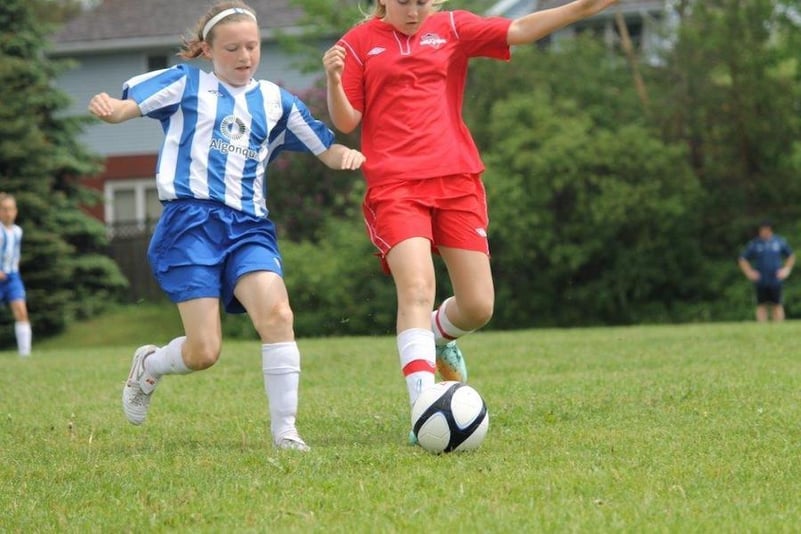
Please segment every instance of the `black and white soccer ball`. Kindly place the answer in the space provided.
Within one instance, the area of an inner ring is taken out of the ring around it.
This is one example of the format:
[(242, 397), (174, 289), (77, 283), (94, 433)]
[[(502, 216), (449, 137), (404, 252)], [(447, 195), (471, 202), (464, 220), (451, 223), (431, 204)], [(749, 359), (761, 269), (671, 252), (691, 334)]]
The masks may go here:
[(423, 390), (412, 407), (412, 430), (422, 448), (433, 453), (445, 453), (477, 449), (485, 439), (489, 424), (489, 415), (485, 401), (473, 387), (457, 381), (443, 381)]

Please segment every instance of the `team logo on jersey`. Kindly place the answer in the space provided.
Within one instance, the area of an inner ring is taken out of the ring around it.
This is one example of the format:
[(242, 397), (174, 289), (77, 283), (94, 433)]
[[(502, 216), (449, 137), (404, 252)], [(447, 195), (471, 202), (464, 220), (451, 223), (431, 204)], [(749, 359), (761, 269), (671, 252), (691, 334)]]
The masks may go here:
[(441, 37), (435, 33), (426, 33), (421, 37), (420, 42), (420, 46), (430, 46), (437, 49), (447, 43), (447, 40)]
[(480, 227), (475, 229), (476, 233), (481, 237), (486, 238), (487, 236), (487, 232), (485, 228), (482, 228)]
[(386, 51), (386, 49), (382, 47), (373, 47), (367, 54), (367, 56), (370, 56), (379, 55)]
[(233, 115), (229, 115), (224, 118), (220, 124), (219, 130), (223, 137), (231, 141), (230, 143), (216, 137), (211, 140), (210, 148), (228, 154), (235, 153), (250, 159), (258, 159), (259, 152), (247, 146), (247, 143), (239, 141), (244, 137), (247, 140), (248, 129), (245, 123), (239, 118)]
[(233, 115), (229, 115), (222, 120), (220, 126), (220, 131), (223, 136), (233, 141), (236, 141), (243, 137), (247, 132), (247, 127), (243, 121)]

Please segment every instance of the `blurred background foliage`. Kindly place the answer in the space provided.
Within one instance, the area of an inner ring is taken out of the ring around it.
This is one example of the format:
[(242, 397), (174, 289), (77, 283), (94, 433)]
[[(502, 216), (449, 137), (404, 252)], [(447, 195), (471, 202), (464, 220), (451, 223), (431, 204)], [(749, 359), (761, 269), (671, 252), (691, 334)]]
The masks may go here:
[[(753, 312), (751, 287), (737, 268), (736, 258), (762, 218), (770, 217), (790, 244), (801, 248), (801, 1), (755, 0), (671, 1), (663, 47), (633, 59), (589, 32), (554, 46), (516, 47), (511, 62), (473, 60), (463, 112), (484, 157), (491, 219), (490, 240), (497, 293), (496, 314), (488, 328), (750, 320)], [(47, 28), (23, 0), (9, 0), (0, 7), (0, 130), (0, 185), (31, 192), (20, 197), (20, 220), (27, 232), (23, 268), (31, 299), (37, 299), (39, 333), (54, 334), (68, 322), (102, 312), (105, 303), (116, 301), (125, 283), (103, 255), (104, 230), (79, 211), (86, 194), (75, 177), (90, 174), (98, 162), (75, 142), (81, 120), (60, 118), (63, 99), (51, 82), (62, 67), (45, 59)], [(364, 185), (359, 173), (332, 173), (308, 156), (285, 155), (276, 161), (269, 201), (279, 232), (298, 335), (385, 334), (394, 331), (395, 293), (391, 280), (383, 275), (362, 225), (360, 206)], [(361, 17), (354, 1), (293, 0), (306, 9), (311, 34), (281, 38), (308, 68), (320, 70), (320, 40), (323, 35), (340, 34)], [(323, 79), (316, 87), (299, 94), (316, 116), (328, 122)], [(785, 289), (788, 318), (801, 318), (801, 284), (792, 274)], [(245, 317), (227, 316), (224, 325), (227, 335), (253, 336)], [(484, 9), (492, 2), (450, 0), (446, 9)], [(438, 263), (441, 299), (450, 292), (442, 265)], [(358, 135), (338, 135), (338, 141), (358, 147)], [(29, 33), (18, 32), (21, 23), (32, 29)]]

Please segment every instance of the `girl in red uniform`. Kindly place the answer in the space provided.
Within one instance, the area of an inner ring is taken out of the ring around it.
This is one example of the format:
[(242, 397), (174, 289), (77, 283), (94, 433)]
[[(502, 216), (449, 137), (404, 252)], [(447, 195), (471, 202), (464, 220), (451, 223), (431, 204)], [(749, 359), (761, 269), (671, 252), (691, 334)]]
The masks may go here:
[[(436, 369), (444, 380), (467, 381), (466, 364), (454, 340), (485, 325), (493, 314), (494, 294), (487, 237), (488, 216), (485, 191), (480, 176), (484, 167), (475, 144), (461, 116), (468, 59), (478, 57), (510, 60), (510, 46), (531, 43), (565, 26), (595, 14), (618, 2), (614, 0), (577, 0), (515, 19), (482, 17), (466, 11), (439, 11), (445, 0), (376, 0), (373, 12), (324, 54), (323, 63), (326, 71), (328, 108), (335, 127), (348, 134), (361, 124), (361, 149), (367, 160), (362, 168), (368, 185), (362, 209), (370, 238), (381, 254), (383, 266), (393, 277), (398, 297), (397, 340), (400, 361), (412, 405), (422, 389), (434, 383)], [(434, 310), (435, 278), (432, 251), (441, 255), (447, 268), (454, 294)]]

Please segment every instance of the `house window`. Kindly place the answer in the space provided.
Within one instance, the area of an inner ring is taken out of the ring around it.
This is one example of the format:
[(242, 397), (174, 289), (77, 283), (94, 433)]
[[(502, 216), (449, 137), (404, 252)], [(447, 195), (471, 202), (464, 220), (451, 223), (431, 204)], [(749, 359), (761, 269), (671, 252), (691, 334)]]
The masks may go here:
[(149, 72), (157, 70), (166, 69), (168, 66), (168, 61), (167, 56), (163, 55), (152, 55), (147, 57), (147, 71)]
[[(625, 22), (628, 34), (634, 48), (639, 50), (642, 49), (644, 27), (642, 18), (638, 18), (636, 19), (626, 19)], [(620, 40), (620, 31), (616, 23), (615, 26), (615, 34)]]
[(153, 228), (161, 213), (162, 206), (158, 198), (156, 186), (152, 178), (136, 180), (123, 180), (107, 182), (105, 186), (105, 218), (109, 237), (128, 237), (152, 233)]

